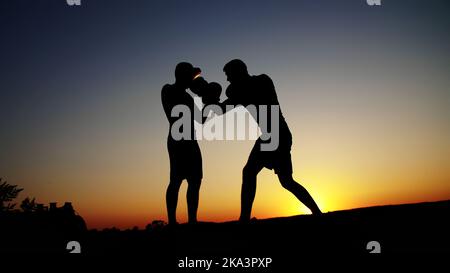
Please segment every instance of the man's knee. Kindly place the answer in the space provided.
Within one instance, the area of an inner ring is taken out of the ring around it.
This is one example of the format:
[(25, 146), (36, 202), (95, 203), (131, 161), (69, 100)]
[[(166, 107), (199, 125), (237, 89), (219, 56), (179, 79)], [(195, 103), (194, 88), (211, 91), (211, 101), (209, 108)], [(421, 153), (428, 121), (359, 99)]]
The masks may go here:
[(192, 179), (187, 179), (188, 185), (188, 187), (195, 188), (200, 188), (201, 184), (201, 178), (190, 178)]
[(286, 189), (290, 189), (297, 183), (293, 180), (292, 175), (279, 175), (279, 180), (282, 186)]
[(252, 178), (257, 176), (258, 172), (257, 168), (251, 165), (248, 164), (244, 166), (243, 171), (243, 178), (245, 179)]
[(167, 187), (171, 188), (175, 188), (180, 187), (182, 183), (182, 179), (170, 179), (169, 184), (169, 186)]

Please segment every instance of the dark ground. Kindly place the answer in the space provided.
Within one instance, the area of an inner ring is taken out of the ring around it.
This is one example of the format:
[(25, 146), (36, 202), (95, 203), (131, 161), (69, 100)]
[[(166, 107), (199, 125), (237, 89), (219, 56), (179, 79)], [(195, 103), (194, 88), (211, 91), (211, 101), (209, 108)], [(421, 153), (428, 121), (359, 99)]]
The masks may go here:
[[(23, 226), (27, 221), (16, 219), (12, 228), (10, 221), (2, 222), (1, 235), (0, 254), (37, 254), (71, 256), (75, 255), (95, 259), (102, 259), (110, 263), (119, 262), (122, 257), (129, 257), (155, 267), (164, 267), (168, 269), (185, 270), (178, 267), (180, 259), (213, 259), (214, 264), (209, 271), (245, 271), (268, 272), (275, 268), (296, 267), (310, 257), (323, 258), (340, 256), (352, 259), (372, 257), (372, 255), (390, 256), (401, 255), (422, 255), (449, 256), (450, 250), (449, 230), (450, 200), (438, 202), (374, 207), (332, 212), (319, 216), (304, 215), (253, 221), (246, 225), (235, 222), (217, 223), (200, 223), (196, 225), (185, 224), (174, 227), (158, 227), (148, 230), (135, 230), (77, 231), (65, 229), (49, 224), (29, 225)], [(244, 268), (247, 258), (271, 258), (270, 268), (262, 268), (259, 260), (250, 268)], [(66, 243), (72, 240), (80, 241), (81, 254), (67, 254)], [(368, 241), (379, 241), (381, 248), (381, 254), (370, 254), (366, 248)], [(223, 268), (224, 258), (233, 258), (237, 269)], [(198, 268), (192, 271), (202, 272), (206, 269)], [(237, 258), (242, 258), (242, 266)]]

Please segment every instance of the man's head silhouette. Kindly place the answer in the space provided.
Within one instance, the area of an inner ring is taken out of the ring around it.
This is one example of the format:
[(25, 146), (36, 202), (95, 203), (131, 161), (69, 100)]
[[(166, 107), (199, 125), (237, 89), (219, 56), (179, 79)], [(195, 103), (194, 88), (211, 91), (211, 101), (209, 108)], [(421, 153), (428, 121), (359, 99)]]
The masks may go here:
[(231, 83), (237, 83), (241, 82), (247, 78), (249, 77), (246, 64), (241, 60), (237, 59), (236, 59), (230, 61), (224, 66), (223, 70), (227, 76), (227, 80)]
[(184, 88), (188, 88), (192, 82), (196, 75), (200, 74), (201, 70), (198, 68), (187, 62), (181, 62), (179, 63), (178, 63), (175, 69), (175, 72), (176, 84)]

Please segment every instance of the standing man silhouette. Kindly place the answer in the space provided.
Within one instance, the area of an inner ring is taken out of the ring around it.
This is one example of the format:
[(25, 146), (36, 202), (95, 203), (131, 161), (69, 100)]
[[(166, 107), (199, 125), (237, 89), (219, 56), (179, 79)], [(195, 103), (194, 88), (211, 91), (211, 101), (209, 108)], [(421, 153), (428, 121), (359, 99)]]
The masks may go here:
[[(247, 162), (243, 170), (241, 197), (241, 209), (240, 222), (246, 222), (250, 220), (252, 207), (256, 191), (257, 174), (264, 168), (273, 169), (278, 176), (280, 182), (283, 187), (295, 195), (297, 199), (307, 206), (313, 214), (321, 214), (320, 209), (306, 189), (295, 181), (292, 176), (293, 171), (292, 167), (291, 154), (292, 136), (287, 124), (280, 110), (278, 115), (279, 133), (279, 141), (278, 146), (275, 150), (269, 151), (265, 151), (261, 149), (261, 144), (269, 142), (259, 138), (256, 142), (251, 152)], [(226, 105), (241, 105), (245, 107), (249, 105), (254, 105), (258, 110), (260, 105), (267, 105), (269, 110), (271, 105), (279, 105), (274, 85), (271, 79), (266, 75), (252, 76), (248, 73), (246, 64), (242, 60), (234, 59), (226, 64), (223, 69), (230, 84), (226, 90), (227, 100), (221, 103), (224, 110)], [(254, 117), (260, 126), (259, 112), (256, 112), (258, 116)], [(271, 124), (271, 114), (268, 114), (268, 124)]]
[[(188, 219), (189, 223), (197, 223), (197, 212), (199, 200), (199, 193), (202, 177), (202, 159), (200, 149), (195, 137), (194, 122), (194, 108), (195, 106), (193, 98), (186, 90), (192, 83), (195, 77), (200, 74), (200, 68), (194, 68), (190, 63), (182, 62), (176, 66), (175, 75), (176, 80), (174, 84), (166, 84), (162, 89), (161, 95), (163, 107), (170, 125), (169, 133), (167, 143), (170, 162), (170, 180), (166, 194), (166, 201), (169, 224), (176, 224), (176, 211), (178, 200), (178, 194), (182, 182), (185, 178), (188, 184), (187, 195)], [(182, 139), (178, 140), (174, 139), (171, 133), (174, 124), (178, 117), (172, 117), (171, 113), (173, 108), (178, 105), (182, 105), (187, 106), (190, 110), (190, 128), (183, 128), (183, 131), (188, 130), (190, 133), (190, 139)]]

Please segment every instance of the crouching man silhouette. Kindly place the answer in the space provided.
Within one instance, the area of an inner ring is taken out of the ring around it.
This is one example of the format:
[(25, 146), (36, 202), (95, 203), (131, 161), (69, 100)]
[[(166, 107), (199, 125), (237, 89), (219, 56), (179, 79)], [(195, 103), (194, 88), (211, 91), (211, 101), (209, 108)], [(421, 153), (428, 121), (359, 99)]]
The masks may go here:
[[(321, 214), (320, 209), (306, 189), (295, 181), (292, 176), (293, 171), (291, 157), (292, 136), (287, 124), (280, 110), (277, 119), (279, 136), (278, 145), (274, 150), (264, 150), (261, 145), (267, 144), (269, 140), (264, 140), (260, 137), (256, 142), (251, 152), (243, 171), (241, 195), (241, 207), (240, 222), (246, 222), (250, 220), (252, 207), (256, 191), (257, 174), (264, 168), (273, 169), (278, 176), (280, 182), (283, 187), (295, 195), (297, 199), (307, 206), (313, 214)], [(274, 105), (279, 107), (277, 95), (272, 80), (266, 75), (252, 76), (248, 73), (246, 64), (242, 60), (234, 59), (226, 64), (223, 69), (230, 84), (226, 90), (227, 100), (221, 103), (223, 109), (226, 109), (226, 105), (241, 105), (245, 107), (253, 105), (258, 109), (263, 105), (268, 106), (267, 109)], [(271, 119), (272, 115), (268, 113), (268, 119), (266, 124), (261, 124), (260, 111), (257, 109), (257, 116), (254, 116), (260, 127), (272, 124)]]

